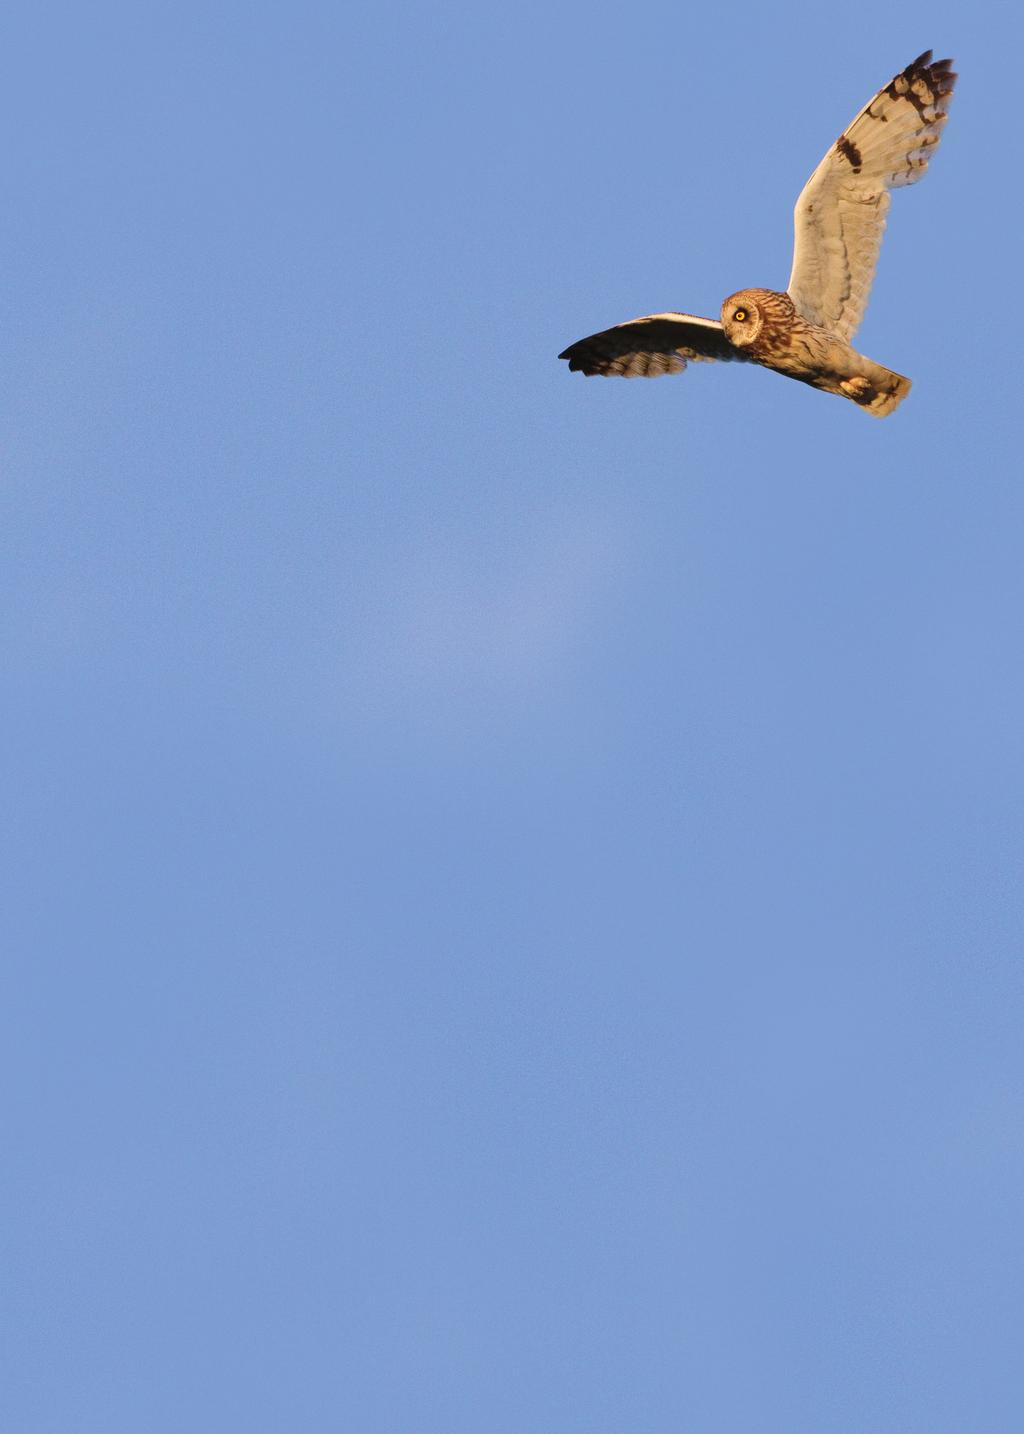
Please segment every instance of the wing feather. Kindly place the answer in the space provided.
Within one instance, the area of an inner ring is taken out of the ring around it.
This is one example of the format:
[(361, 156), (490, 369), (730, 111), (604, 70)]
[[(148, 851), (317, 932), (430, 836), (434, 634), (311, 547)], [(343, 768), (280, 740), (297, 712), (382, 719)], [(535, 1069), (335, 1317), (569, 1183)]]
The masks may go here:
[(873, 97), (834, 144), (809, 179), (796, 204), (794, 261), (788, 291), (800, 314), (849, 342), (863, 317), (875, 271), (890, 202), (890, 190), (919, 181), (942, 134), (956, 77), (949, 60), (933, 61), (930, 49), (922, 54)]
[(746, 361), (746, 356), (731, 346), (719, 321), (680, 313), (669, 312), (640, 317), (580, 340), (568, 347), (558, 358), (568, 361), (570, 370), (590, 375), (633, 377), (638, 376), (653, 377), (684, 370), (688, 361)]

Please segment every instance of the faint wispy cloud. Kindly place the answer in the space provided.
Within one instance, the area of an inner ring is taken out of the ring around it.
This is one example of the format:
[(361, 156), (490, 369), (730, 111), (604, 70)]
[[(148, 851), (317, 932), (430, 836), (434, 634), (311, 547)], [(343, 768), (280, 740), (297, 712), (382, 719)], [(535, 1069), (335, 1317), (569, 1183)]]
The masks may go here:
[(438, 703), (460, 705), (472, 695), (529, 695), (585, 650), (588, 634), (598, 622), (627, 540), (611, 522), (588, 513), (555, 516), (529, 535), (521, 535), (499, 553), (479, 554), (468, 535), (460, 547), (423, 546), (374, 572), (362, 599), (362, 622), (346, 684), (350, 693), (372, 706), (423, 701), (436, 711)]

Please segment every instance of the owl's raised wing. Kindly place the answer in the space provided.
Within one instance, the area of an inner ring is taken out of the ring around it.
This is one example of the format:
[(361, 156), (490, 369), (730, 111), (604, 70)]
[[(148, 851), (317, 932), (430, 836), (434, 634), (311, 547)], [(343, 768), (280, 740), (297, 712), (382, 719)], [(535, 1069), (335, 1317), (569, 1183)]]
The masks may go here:
[(688, 361), (746, 361), (746, 356), (731, 345), (717, 320), (671, 312), (640, 317), (580, 340), (568, 347), (558, 358), (569, 361), (570, 370), (592, 375), (632, 377), (682, 372)]
[(803, 317), (849, 341), (863, 317), (880, 250), (892, 189), (919, 181), (940, 138), (955, 80), (950, 60), (933, 61), (929, 49), (898, 75), (861, 110), (812, 174), (796, 203), (794, 264), (787, 291)]

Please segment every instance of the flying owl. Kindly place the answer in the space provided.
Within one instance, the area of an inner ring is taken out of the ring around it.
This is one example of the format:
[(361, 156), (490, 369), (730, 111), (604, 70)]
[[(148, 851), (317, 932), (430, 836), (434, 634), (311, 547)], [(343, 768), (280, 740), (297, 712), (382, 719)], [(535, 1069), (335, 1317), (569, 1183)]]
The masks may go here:
[(730, 295), (721, 306), (721, 321), (671, 311), (639, 318), (573, 343), (559, 357), (586, 375), (652, 376), (683, 371), (688, 361), (740, 361), (757, 363), (831, 394), (848, 398), (876, 417), (889, 415), (910, 391), (911, 381), (861, 355), (849, 343), (863, 317), (880, 249), (892, 189), (914, 183), (922, 177), (943, 130), (956, 77), (949, 60), (934, 61), (928, 49), (874, 96), (833, 144), (805, 186), (796, 204), (793, 266), (787, 293), (751, 287)]

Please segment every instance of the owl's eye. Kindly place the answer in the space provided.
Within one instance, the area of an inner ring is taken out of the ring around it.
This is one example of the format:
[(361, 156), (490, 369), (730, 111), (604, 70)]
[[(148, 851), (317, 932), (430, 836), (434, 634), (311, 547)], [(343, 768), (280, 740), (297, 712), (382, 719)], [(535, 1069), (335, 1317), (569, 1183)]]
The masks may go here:
[(744, 322), (748, 316), (747, 310), (743, 308), (738, 308), (734, 313), (733, 318), (735, 322)]

